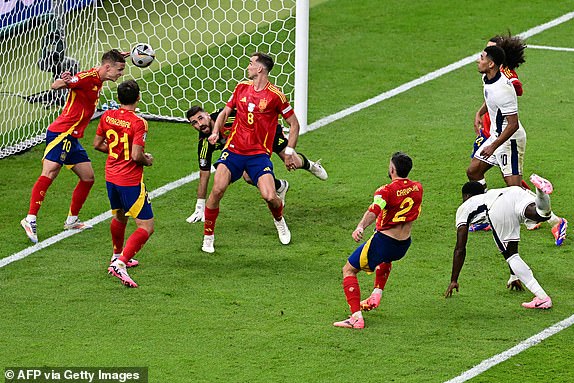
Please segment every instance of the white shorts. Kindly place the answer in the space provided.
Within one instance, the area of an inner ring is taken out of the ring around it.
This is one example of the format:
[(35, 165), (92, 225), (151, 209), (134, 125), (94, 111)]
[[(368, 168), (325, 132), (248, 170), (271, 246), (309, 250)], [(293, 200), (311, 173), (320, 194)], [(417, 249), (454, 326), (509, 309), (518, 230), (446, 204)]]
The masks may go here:
[(503, 193), (498, 197), (494, 201), (488, 208), (488, 217), (491, 224), (494, 239), (498, 247), (501, 252), (506, 249), (508, 242), (520, 240), (520, 227), (525, 219), (525, 210), (530, 204), (535, 203), (535, 198), (533, 194), (517, 186), (505, 188)]
[(515, 138), (516, 134), (501, 145), (495, 151), (492, 156), (485, 158), (480, 155), (482, 149), (491, 144), (495, 139), (497, 138), (491, 135), (480, 147), (475, 153), (474, 158), (494, 166), (499, 166), (504, 177), (515, 175), (522, 175), (524, 155), (526, 144), (526, 136), (521, 134)]

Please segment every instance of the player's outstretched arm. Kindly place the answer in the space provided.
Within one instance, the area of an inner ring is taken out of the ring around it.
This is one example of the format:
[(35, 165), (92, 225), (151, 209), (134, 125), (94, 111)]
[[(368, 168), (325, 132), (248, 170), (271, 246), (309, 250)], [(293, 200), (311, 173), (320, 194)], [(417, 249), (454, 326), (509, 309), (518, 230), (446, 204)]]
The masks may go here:
[(297, 155), (295, 151), (295, 148), (297, 144), (300, 126), (297, 118), (295, 114), (292, 114), (286, 121), (290, 127), (289, 135), (288, 144), (284, 151), (285, 155), (284, 162), (287, 169), (291, 171), (297, 169)]
[(66, 88), (73, 77), (69, 71), (66, 71), (61, 74), (60, 78), (56, 79), (52, 84), (50, 88), (55, 90), (59, 89)]
[(459, 291), (458, 278), (463, 265), (465, 260), (466, 252), (466, 245), (468, 237), (468, 225), (460, 225), (457, 229), (457, 240), (454, 251), (453, 256), (453, 262), (451, 276), (451, 281), (445, 293), (446, 298), (452, 296), (454, 290)]
[(205, 205), (207, 193), (208, 186), (210, 177), (210, 170), (200, 170), (199, 177), (199, 182), (197, 192), (197, 197), (195, 209), (193, 213), (185, 220), (190, 223), (204, 222), (205, 218)]
[(484, 101), (481, 107), (480, 107), (475, 116), (474, 123), (474, 128), (476, 136), (480, 135), (480, 130), (482, 127), (482, 117), (487, 111), (486, 103)]
[(361, 241), (363, 237), (364, 229), (371, 225), (375, 220), (376, 219), (376, 215), (372, 212), (368, 210), (367, 210), (364, 215), (363, 217), (352, 234), (353, 239), (357, 242)]

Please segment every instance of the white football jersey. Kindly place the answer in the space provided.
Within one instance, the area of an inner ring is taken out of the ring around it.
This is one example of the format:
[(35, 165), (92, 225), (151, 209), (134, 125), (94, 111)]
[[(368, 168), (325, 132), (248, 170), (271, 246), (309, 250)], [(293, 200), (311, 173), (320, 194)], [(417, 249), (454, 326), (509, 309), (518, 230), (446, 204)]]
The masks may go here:
[(525, 219), (524, 213), (528, 205), (535, 202), (534, 195), (518, 186), (513, 186), (504, 188), (488, 190), (486, 193), (474, 196), (465, 201), (457, 210), (456, 217), (456, 227), (463, 225), (470, 225), (486, 218), (491, 225), (495, 239), (504, 243), (511, 241), (516, 241), (520, 239), (520, 225)]
[[(491, 121), (491, 126), (490, 131), (493, 136), (498, 137), (507, 126), (508, 122), (505, 116), (509, 115), (518, 114), (518, 107), (517, 96), (512, 81), (505, 76), (501, 72), (497, 72), (496, 76), (490, 80), (485, 75), (483, 76), (484, 88), (484, 97), (485, 101)], [(519, 130), (511, 137), (514, 139), (525, 137), (524, 130), (519, 120)]]

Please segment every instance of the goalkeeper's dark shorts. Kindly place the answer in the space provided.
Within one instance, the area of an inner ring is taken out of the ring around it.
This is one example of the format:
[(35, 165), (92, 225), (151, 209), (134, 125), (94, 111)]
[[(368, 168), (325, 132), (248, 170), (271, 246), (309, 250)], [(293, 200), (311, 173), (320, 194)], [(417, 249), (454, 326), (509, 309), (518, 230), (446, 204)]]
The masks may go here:
[[(222, 140), (218, 141), (215, 145), (209, 143), (207, 137), (200, 137), (198, 144), (198, 160), (199, 170), (208, 171), (211, 169), (213, 154), (214, 151), (223, 149), (225, 144)], [(283, 151), (288, 144), (288, 141), (284, 134), (282, 125), (278, 124), (276, 130), (273, 147), (273, 151), (277, 154)]]

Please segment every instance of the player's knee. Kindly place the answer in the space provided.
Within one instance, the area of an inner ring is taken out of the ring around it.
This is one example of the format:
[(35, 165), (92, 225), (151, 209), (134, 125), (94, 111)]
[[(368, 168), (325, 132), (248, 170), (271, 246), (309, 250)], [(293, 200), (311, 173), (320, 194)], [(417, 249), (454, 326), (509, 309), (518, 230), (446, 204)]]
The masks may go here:
[(472, 181), (477, 179), (476, 176), (476, 169), (475, 169), (471, 166), (469, 166), (466, 171), (467, 178)]
[(278, 199), (278, 197), (275, 190), (271, 191), (262, 191), (261, 194), (262, 198), (268, 203), (272, 203), (275, 199)]
[(347, 261), (345, 265), (343, 266), (342, 271), (343, 277), (354, 276), (357, 274), (358, 270), (356, 269)]
[(219, 202), (223, 197), (225, 190), (226, 189), (219, 188), (214, 186), (209, 196), (209, 199), (214, 202)]
[(137, 220), (136, 223), (138, 227), (146, 231), (148, 235), (149, 236), (150, 236), (154, 233), (155, 229), (154, 220), (152, 217), (151, 219), (143, 220)]

